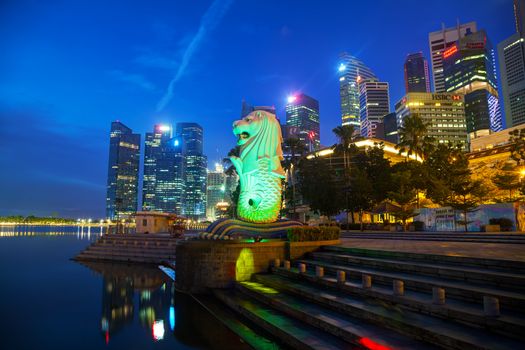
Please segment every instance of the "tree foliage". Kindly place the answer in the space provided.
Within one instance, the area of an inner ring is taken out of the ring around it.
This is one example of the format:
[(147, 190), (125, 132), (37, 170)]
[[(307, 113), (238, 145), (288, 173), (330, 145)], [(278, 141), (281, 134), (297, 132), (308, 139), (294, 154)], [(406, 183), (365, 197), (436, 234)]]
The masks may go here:
[(298, 187), (303, 198), (309, 205), (312, 210), (328, 217), (335, 215), (341, 211), (342, 205), (342, 194), (334, 170), (326, 159), (315, 157), (312, 159), (303, 159), (298, 166), (299, 170), (297, 174), (298, 178)]
[(424, 153), (431, 148), (432, 139), (427, 136), (427, 126), (417, 114), (413, 114), (403, 119), (403, 124), (399, 129), (399, 133), (400, 141), (396, 147), (399, 151), (400, 154), (406, 152), (407, 156), (415, 155), (421, 158), (426, 154)]
[(509, 136), (509, 141), (511, 145), (511, 157), (517, 164), (519, 167), (522, 163), (525, 163), (525, 128), (513, 130), (509, 132), (510, 138)]

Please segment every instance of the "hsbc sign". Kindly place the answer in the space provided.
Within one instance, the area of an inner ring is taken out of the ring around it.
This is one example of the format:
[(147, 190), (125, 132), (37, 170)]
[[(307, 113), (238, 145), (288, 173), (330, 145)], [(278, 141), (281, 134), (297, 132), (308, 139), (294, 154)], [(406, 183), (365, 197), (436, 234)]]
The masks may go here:
[(461, 95), (440, 94), (439, 94), (432, 94), (432, 100), (447, 101), (460, 101), (461, 99)]

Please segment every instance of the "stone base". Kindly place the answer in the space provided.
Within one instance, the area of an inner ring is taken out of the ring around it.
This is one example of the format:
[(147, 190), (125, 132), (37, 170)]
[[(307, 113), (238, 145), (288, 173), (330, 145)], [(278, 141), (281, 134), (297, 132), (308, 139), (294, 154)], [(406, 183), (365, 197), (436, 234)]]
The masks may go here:
[(176, 249), (176, 283), (178, 288), (184, 291), (192, 293), (205, 293), (214, 288), (226, 288), (232, 286), (233, 282), (249, 280), (252, 274), (267, 271), (273, 259), (288, 260), (294, 260), (325, 245), (335, 245), (340, 244), (340, 240), (303, 242), (274, 241), (262, 243), (251, 243), (228, 241), (190, 240), (192, 241), (178, 241)]
[(200, 237), (204, 239), (236, 240), (257, 239), (286, 239), (288, 229), (294, 227), (303, 226), (301, 222), (284, 219), (271, 223), (252, 223), (234, 219), (221, 219), (212, 223)]

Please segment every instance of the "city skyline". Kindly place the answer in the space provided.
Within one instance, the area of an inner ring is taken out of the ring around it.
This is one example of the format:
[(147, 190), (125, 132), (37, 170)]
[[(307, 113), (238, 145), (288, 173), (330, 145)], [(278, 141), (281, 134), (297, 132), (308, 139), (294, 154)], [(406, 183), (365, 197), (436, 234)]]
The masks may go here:
[[(449, 13), (436, 12), (437, 5), (430, 5), (424, 15), (404, 26), (398, 25), (392, 33), (366, 28), (339, 32), (329, 22), (337, 22), (349, 5), (342, 3), (329, 9), (304, 4), (300, 18), (329, 17), (310, 30), (300, 20), (287, 17), (296, 8), (291, 3), (269, 5), (217, 2), (223, 9), (210, 12), (211, 2), (184, 11), (178, 8), (162, 7), (148, 12), (136, 7), (129, 8), (131, 22), (142, 18), (138, 29), (132, 30), (129, 22), (119, 24), (120, 30), (113, 23), (111, 14), (121, 10), (116, 5), (110, 6), (106, 15), (97, 15), (97, 3), (87, 10), (77, 25), (79, 11), (63, 4), (63, 10), (72, 16), (60, 16), (61, 21), (38, 33), (56, 19), (56, 7), (33, 4), (22, 11), (18, 4), (8, 5), (3, 24), (11, 32), (0, 44), (9, 54), (2, 59), (2, 66), (10, 68), (0, 88), (3, 146), (8, 148), (1, 158), (14, 169), (2, 175), (2, 183), (10, 185), (0, 203), (6, 214), (31, 214), (50, 215), (53, 211), (71, 217), (83, 215), (103, 216), (105, 191), (108, 124), (118, 118), (142, 136), (154, 124), (195, 121), (204, 127), (205, 153), (211, 162), (221, 159), (235, 143), (230, 123), (237, 118), (242, 97), (256, 105), (275, 105), (278, 117), (283, 121), (286, 98), (290, 93), (306, 93), (321, 102), (321, 143), (328, 146), (336, 142), (330, 131), (340, 123), (337, 63), (339, 52), (346, 51), (364, 61), (381, 80), (390, 83), (390, 107), (404, 95), (403, 62), (409, 52), (421, 51), (429, 60), (428, 33), (440, 29), (441, 22), (453, 27), (458, 17), (461, 23), (476, 21), (478, 28), (486, 30), (495, 46), (514, 32), (512, 1), (493, 1), (478, 9), (467, 2), (451, 5)], [(381, 3), (390, 16), (402, 15), (408, 9), (418, 7), (413, 0), (402, 4)], [(35, 151), (30, 142), (35, 142), (48, 157), (30, 163), (37, 171), (29, 168), (19, 159), (26, 159)], [(353, 4), (364, 14), (375, 11), (370, 5)], [(197, 37), (199, 26), (210, 29), (206, 37)], [(233, 47), (240, 41), (250, 43), (240, 51)], [(304, 41), (316, 31), (320, 32), (311, 37), (315, 50)], [(278, 14), (272, 23), (265, 22), (271, 12)], [(194, 53), (187, 49), (193, 41), (199, 47)], [(384, 34), (399, 40), (382, 41)], [(115, 55), (111, 60), (105, 58), (106, 51)], [(161, 12), (169, 12), (177, 21), (166, 15), (161, 17)], [(33, 23), (25, 29), (18, 28), (24, 23)], [(170, 101), (168, 85), (174, 86)], [(213, 74), (213, 83), (203, 84), (210, 79), (209, 73)], [(64, 25), (72, 30), (59, 33)], [(93, 19), (97, 20), (97, 26), (89, 27)], [(39, 52), (37, 61), (30, 53)], [(306, 60), (301, 53), (312, 53)], [(156, 112), (166, 102), (165, 110)], [(329, 38), (319, 43), (318, 37)], [(57, 192), (66, 192), (52, 198)], [(54, 159), (45, 163), (52, 155)]]

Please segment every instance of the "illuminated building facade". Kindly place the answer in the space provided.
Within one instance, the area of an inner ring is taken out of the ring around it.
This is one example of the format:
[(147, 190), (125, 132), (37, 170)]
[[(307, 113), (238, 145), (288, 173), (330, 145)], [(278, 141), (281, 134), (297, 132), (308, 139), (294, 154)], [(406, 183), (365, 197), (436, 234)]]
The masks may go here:
[(288, 133), (288, 137), (296, 137), (304, 142), (306, 148), (311, 151), (319, 148), (320, 144), (320, 131), (319, 108), (319, 102), (313, 98), (305, 94), (297, 94), (288, 97), (288, 102), (286, 106), (286, 122)]
[(403, 120), (409, 116), (414, 115), (418, 115), (428, 126), (428, 136), (433, 137), (438, 143), (447, 143), (455, 145), (460, 144), (466, 149), (467, 145), (467, 135), (464, 102), (464, 98), (462, 94), (441, 93), (407, 93), (395, 106), (397, 122), (398, 127), (403, 126)]
[(404, 66), (405, 87), (406, 93), (413, 92), (431, 92), (430, 87), (430, 83), (428, 65), (427, 61), (421, 52), (413, 53), (408, 55), (405, 61)]
[(207, 159), (203, 152), (203, 129), (198, 123), (177, 123), (176, 130), (176, 134), (184, 145), (184, 151), (185, 173), (184, 177), (185, 189), (183, 215), (189, 218), (197, 220), (204, 218), (206, 214), (206, 192), (207, 170)]
[(215, 170), (208, 170), (207, 175), (207, 187), (206, 192), (207, 196), (206, 207), (206, 216), (209, 221), (213, 221), (217, 219), (216, 210), (216, 205), (221, 202), (225, 202), (226, 186), (226, 176), (223, 167), (218, 162), (215, 166)]
[(359, 80), (377, 79), (374, 73), (362, 61), (351, 55), (345, 52), (342, 52), (339, 57), (339, 64), (338, 68), (340, 85), (340, 98), (342, 125), (354, 125), (358, 132), (360, 129), (360, 113), (359, 90)]
[(445, 88), (447, 93), (459, 93), (464, 94), (467, 131), (475, 136), (478, 132), (499, 131), (503, 129), (503, 125), (498, 96), (494, 52), (484, 30), (467, 34), (443, 52), (443, 65), (445, 80)]
[(503, 104), (505, 110), (506, 126), (511, 127), (525, 123), (525, 39), (523, 27), (525, 12), (525, 1), (521, 0), (514, 0), (514, 7), (516, 26), (516, 33), (498, 44), (498, 55), (501, 75)]
[(173, 213), (179, 215), (183, 214), (185, 196), (184, 195), (187, 186), (185, 182), (185, 171), (184, 146), (181, 140), (177, 137), (166, 140), (161, 145), (159, 151), (159, 155), (156, 161), (156, 176), (155, 183), (154, 206), (153, 210), (166, 213)]
[(127, 218), (135, 213), (137, 208), (140, 152), (140, 134), (134, 134), (132, 130), (119, 121), (116, 121), (111, 123), (109, 154), (106, 204), (106, 217), (110, 219), (118, 219)]
[(464, 24), (459, 24), (459, 21), (455, 27), (445, 28), (444, 24), (441, 30), (429, 33), (429, 43), (432, 67), (434, 90), (436, 93), (446, 92), (445, 83), (445, 78), (443, 68), (443, 52), (448, 48), (456, 44), (456, 41), (463, 37), (468, 33), (476, 32), (476, 22), (471, 22)]
[(173, 131), (171, 125), (155, 125), (152, 133), (146, 133), (144, 165), (142, 207), (144, 211), (156, 211), (160, 212), (173, 213), (181, 215), (183, 208), (185, 184), (184, 182), (185, 168), (183, 142), (177, 137), (173, 138)]
[(376, 131), (377, 125), (381, 123), (383, 116), (389, 113), (389, 86), (387, 82), (380, 82), (371, 78), (371, 80), (362, 80), (359, 85), (360, 107), (360, 130), (361, 136), (370, 138), (372, 137), (376, 137)]
[(159, 158), (161, 151), (161, 145), (165, 143), (172, 138), (172, 127), (168, 125), (155, 125), (153, 132), (146, 133), (145, 138), (144, 166), (143, 173), (143, 178), (142, 209), (146, 211), (155, 210), (155, 192), (156, 180), (157, 158)]

